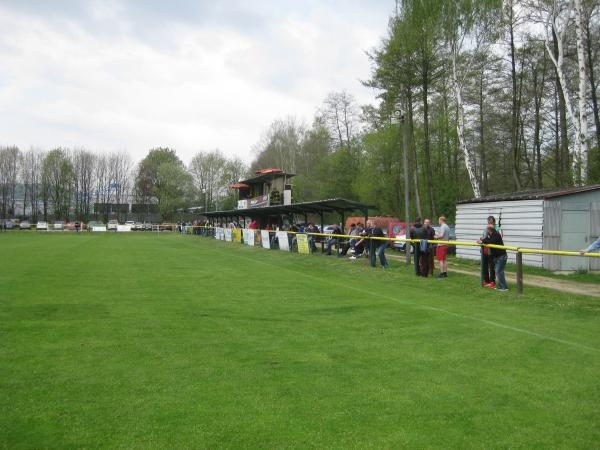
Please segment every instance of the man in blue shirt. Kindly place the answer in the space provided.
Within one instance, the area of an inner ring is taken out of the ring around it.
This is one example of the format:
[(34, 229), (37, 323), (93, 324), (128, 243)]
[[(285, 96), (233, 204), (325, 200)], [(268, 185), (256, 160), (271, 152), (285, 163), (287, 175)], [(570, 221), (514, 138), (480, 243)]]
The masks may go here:
[(600, 249), (600, 238), (599, 238), (594, 242), (587, 248), (583, 250), (580, 250), (580, 254), (583, 254), (589, 252), (593, 252), (599, 249)]

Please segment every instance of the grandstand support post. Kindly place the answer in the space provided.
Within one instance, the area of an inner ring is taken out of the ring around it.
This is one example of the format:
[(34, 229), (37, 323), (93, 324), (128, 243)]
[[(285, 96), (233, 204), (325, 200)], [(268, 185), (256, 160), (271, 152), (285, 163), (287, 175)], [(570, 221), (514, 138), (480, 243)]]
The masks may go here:
[(523, 269), (522, 256), (523, 254), (519, 251), (517, 251), (516, 256), (516, 274), (517, 290), (518, 294), (523, 294)]

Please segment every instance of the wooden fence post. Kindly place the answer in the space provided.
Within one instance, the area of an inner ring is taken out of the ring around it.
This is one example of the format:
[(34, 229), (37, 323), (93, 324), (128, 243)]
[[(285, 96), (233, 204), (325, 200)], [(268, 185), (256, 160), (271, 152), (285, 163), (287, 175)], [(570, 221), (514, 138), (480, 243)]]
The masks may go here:
[(523, 269), (522, 256), (523, 254), (519, 251), (517, 251), (516, 256), (516, 272), (517, 290), (518, 294), (523, 294)]

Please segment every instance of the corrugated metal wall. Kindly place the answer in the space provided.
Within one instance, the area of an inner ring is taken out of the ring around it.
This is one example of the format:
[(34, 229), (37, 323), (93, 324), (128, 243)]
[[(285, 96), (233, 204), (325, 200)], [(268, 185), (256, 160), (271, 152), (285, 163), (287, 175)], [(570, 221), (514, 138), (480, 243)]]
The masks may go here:
[[(543, 241), (544, 249), (560, 249), (560, 237), (561, 213), (561, 203), (557, 200), (546, 200), (544, 203), (544, 215), (545, 219), (544, 224), (544, 228)], [(560, 265), (561, 263), (560, 256), (554, 255), (543, 255), (543, 267), (546, 269), (556, 271), (560, 270)]]
[[(475, 241), (480, 238), (486, 225), (488, 215), (494, 215), (497, 220), (501, 217), (501, 224), (504, 234), (504, 241), (506, 245), (539, 249), (543, 249), (544, 200), (522, 200), (518, 201), (475, 203), (457, 205), (456, 222), (456, 233), (458, 241)], [(470, 259), (480, 259), (480, 251), (478, 247), (467, 247), (457, 246), (457, 256)], [(523, 260), (525, 264), (540, 267), (544, 264), (542, 255), (532, 254), (523, 254)], [(508, 252), (510, 262), (515, 262), (515, 252)]]
[[(591, 202), (591, 229), (591, 239), (597, 239), (600, 235), (600, 202)], [(600, 270), (600, 258), (590, 258), (590, 270)]]

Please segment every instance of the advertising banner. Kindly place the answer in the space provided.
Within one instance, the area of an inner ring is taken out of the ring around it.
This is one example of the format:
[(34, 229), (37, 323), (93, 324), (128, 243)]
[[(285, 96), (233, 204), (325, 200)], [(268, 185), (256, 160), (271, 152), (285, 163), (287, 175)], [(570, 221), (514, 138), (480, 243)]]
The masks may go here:
[(215, 239), (220, 240), (224, 240), (224, 232), (223, 228), (219, 227), (218, 226), (215, 230)]
[(117, 232), (130, 232), (131, 230), (131, 226), (129, 225), (117, 225)]
[(269, 232), (265, 230), (261, 230), (261, 240), (263, 248), (270, 249), (270, 241)]
[(228, 228), (227, 227), (224, 231), (225, 241), (230, 242), (232, 241), (232, 229)]
[(249, 246), (254, 246), (254, 230), (250, 229), (244, 229), (243, 231), (243, 235), (244, 243)]
[(232, 231), (232, 241), (234, 242), (241, 243), (242, 241), (242, 230), (238, 228), (233, 228)]
[(92, 231), (97, 232), (105, 232), (107, 231), (107, 227), (105, 226), (92, 226)]
[(308, 241), (308, 236), (305, 234), (298, 234), (296, 235), (297, 241), (298, 253), (305, 254), (310, 254), (309, 246)]
[(276, 232), (276, 237), (277, 235), (279, 245), (279, 249), (285, 251), (289, 251), (289, 245), (288, 236), (287, 232), (283, 231), (280, 231)]
[(263, 195), (250, 199), (250, 208), (254, 208), (261, 207), (269, 206), (269, 196), (267, 195)]

